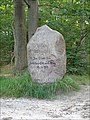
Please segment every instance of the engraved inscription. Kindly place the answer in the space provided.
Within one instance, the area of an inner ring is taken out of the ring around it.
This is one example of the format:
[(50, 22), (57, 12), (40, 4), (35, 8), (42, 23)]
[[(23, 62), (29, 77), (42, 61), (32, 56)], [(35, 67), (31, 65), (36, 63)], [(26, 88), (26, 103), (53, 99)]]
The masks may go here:
[(56, 66), (56, 62), (55, 64), (54, 60), (50, 60), (50, 58), (46, 57), (30, 57), (31, 61), (29, 64), (30, 65), (32, 65), (37, 66), (35, 67), (39, 69), (42, 68), (46, 69), (49, 68), (50, 66), (55, 67)]

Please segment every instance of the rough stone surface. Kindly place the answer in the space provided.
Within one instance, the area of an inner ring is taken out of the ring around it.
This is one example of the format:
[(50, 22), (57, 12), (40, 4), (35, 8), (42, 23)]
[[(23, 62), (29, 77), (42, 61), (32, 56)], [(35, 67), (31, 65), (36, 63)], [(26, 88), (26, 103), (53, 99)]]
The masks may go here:
[(51, 83), (59, 79), (62, 79), (66, 71), (66, 57), (65, 42), (63, 36), (58, 32), (54, 30), (53, 30), (46, 25), (43, 26), (38, 28), (33, 36), (29, 41), (28, 45), (27, 46), (27, 52), (28, 64), (28, 68), (29, 72), (31, 75), (32, 79), (38, 83)]

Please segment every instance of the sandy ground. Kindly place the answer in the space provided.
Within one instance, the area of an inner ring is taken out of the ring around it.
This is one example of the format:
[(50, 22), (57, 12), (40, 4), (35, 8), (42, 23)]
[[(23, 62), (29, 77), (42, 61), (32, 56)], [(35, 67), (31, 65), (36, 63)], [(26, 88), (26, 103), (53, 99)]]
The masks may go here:
[(90, 86), (81, 86), (81, 90), (78, 92), (74, 92), (67, 94), (69, 95), (58, 94), (54, 100), (43, 100), (35, 99), (29, 98), (31, 99), (21, 98), (17, 99), (13, 98), (0, 98), (1, 112), (1, 118), (0, 120), (89, 120), (90, 116), (89, 113), (90, 107), (89, 94)]

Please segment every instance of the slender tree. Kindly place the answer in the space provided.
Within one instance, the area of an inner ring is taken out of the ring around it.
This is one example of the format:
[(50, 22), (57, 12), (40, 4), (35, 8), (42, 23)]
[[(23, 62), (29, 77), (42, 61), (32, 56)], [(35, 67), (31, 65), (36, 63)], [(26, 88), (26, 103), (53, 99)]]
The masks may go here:
[(36, 0), (28, 0), (29, 7), (28, 8), (28, 40), (30, 40), (30, 39), (35, 32), (37, 27), (38, 21), (38, 1)]
[(13, 0), (14, 4), (14, 34), (15, 44), (14, 48), (15, 58), (15, 73), (17, 72), (21, 72), (26, 66), (27, 65), (26, 48), (27, 43), (26, 36), (26, 28), (25, 17), (24, 2), (23, 0)]
[(85, 63), (86, 61), (86, 55), (85, 42), (85, 21), (84, 8), (85, 0), (80, 0), (80, 3), (83, 8), (83, 11), (81, 11), (80, 20), (81, 36), (80, 41), (81, 47), (81, 54), (82, 62)]

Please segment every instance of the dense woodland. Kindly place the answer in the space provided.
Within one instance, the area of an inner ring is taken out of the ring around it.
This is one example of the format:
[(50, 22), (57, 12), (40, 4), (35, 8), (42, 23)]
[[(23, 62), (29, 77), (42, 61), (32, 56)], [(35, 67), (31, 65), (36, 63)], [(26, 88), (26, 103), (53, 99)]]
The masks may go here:
[[(16, 69), (20, 69), (18, 70), (24, 69), (25, 65), (26, 64), (27, 64), (25, 56), (26, 56), (26, 46), (30, 38), (34, 33), (37, 27), (46, 24), (53, 29), (54, 29), (62, 33), (66, 42), (67, 60), (67, 73), (76, 74), (86, 74), (89, 68), (89, 64), (90, 42), (90, 0), (37, 0), (9, 0), (0, 0), (0, 66), (6, 65), (8, 64), (15, 65)], [(19, 64), (21, 60), (19, 59), (23, 59), (24, 57), (24, 63), (20, 63), (23, 68), (20, 68)], [(18, 53), (18, 58), (14, 55), (15, 51), (17, 55)], [(25, 49), (20, 49), (20, 44)], [(22, 27), (20, 28), (17, 27), (21, 25)], [(19, 54), (20, 54), (22, 58), (20, 58)], [(18, 51), (22, 50), (20, 53)]]

